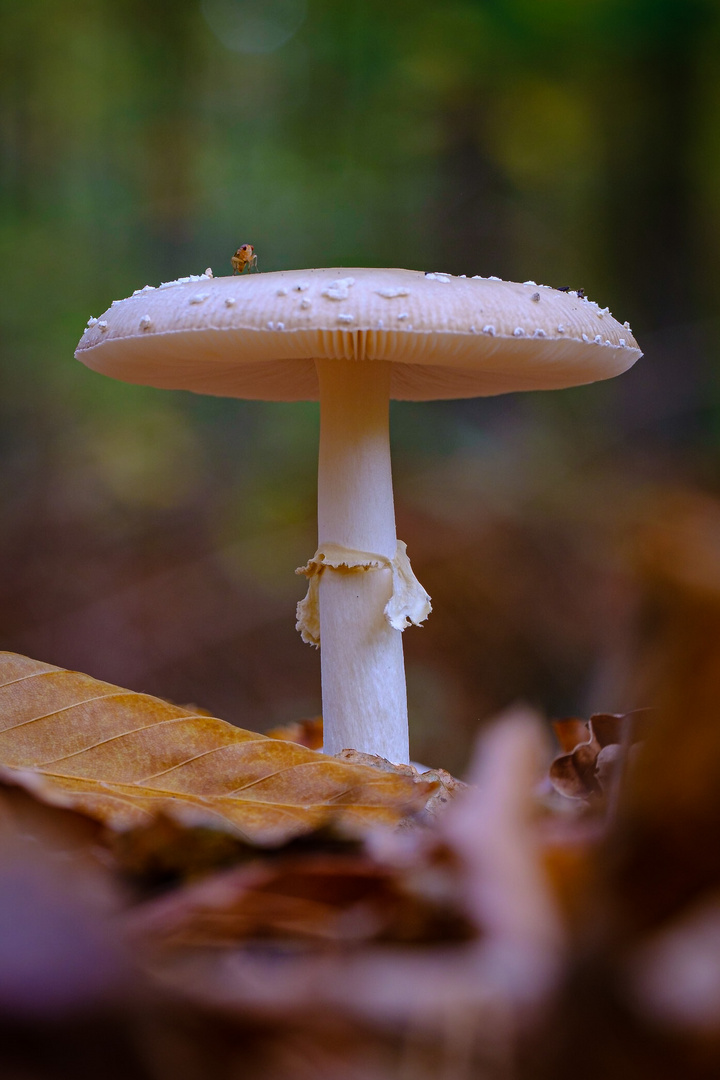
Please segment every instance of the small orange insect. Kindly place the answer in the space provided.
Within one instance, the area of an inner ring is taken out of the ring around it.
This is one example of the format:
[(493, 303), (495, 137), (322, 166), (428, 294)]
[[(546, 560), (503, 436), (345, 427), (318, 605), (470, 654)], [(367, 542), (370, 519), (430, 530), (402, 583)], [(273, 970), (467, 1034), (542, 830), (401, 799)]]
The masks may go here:
[(257, 257), (253, 245), (248, 244), (244, 244), (238, 248), (235, 254), (230, 260), (235, 274), (242, 274), (246, 268), (257, 270)]

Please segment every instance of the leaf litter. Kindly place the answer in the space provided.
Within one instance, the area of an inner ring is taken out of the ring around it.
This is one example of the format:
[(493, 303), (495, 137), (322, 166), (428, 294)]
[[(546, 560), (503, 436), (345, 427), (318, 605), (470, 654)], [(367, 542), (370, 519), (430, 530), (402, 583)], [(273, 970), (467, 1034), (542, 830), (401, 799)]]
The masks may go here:
[[(266, 849), (247, 843), (240, 864), (213, 870), (158, 895), (139, 889), (122, 918), (123, 936), (137, 962), (141, 986), (161, 1001), (172, 1030), (158, 1037), (169, 1054), (154, 1054), (152, 1076), (196, 1079), (211, 1075), (227, 1080), (246, 1075), (291, 1080), (308, 1077), (412, 1078), (569, 1080), (580, 1068), (592, 1080), (612, 1075), (708, 1080), (720, 1070), (719, 912), (720, 758), (720, 565), (715, 542), (720, 506), (703, 499), (656, 516), (639, 534), (638, 573), (653, 629), (634, 658), (634, 699), (654, 706), (652, 715), (603, 714), (556, 724), (560, 752), (550, 778), (542, 779), (550, 759), (544, 722), (535, 713), (517, 709), (487, 726), (468, 780), (439, 816), (397, 814), (390, 829), (373, 818), (353, 839), (329, 840), (313, 829)], [(49, 753), (25, 788), (59, 803)], [(179, 848), (191, 834), (180, 814), (171, 819), (143, 806), (144, 818), (174, 829)], [(381, 763), (345, 761), (338, 763), (401, 779)], [(12, 783), (33, 769), (16, 762), (5, 767)], [(175, 710), (174, 717), (193, 717), (191, 710)]]

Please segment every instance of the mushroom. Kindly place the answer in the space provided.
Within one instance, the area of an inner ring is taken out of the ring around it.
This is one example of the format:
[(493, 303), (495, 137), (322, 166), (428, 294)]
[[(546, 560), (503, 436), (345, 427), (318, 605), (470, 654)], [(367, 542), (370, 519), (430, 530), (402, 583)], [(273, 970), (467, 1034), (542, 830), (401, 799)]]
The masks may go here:
[(573, 386), (611, 377), (629, 368), (641, 355), (628, 327), (582, 296), (544, 286), (394, 269), (340, 269), (335, 268), (216, 278), (202, 275), (136, 291), (131, 298), (117, 302), (85, 331), (75, 355), (93, 370), (132, 383), (218, 395), (281, 401), (321, 399), (318, 489), (318, 551), (300, 571), (309, 578), (308, 596), (298, 606), (298, 626), (304, 639), (321, 647), (325, 752), (332, 754), (349, 747), (403, 763), (409, 760), (406, 697), (401, 632), (410, 623), (420, 624), (430, 611), (430, 598), (414, 577), (403, 544), (396, 539), (389, 448), (389, 400), (447, 399)]

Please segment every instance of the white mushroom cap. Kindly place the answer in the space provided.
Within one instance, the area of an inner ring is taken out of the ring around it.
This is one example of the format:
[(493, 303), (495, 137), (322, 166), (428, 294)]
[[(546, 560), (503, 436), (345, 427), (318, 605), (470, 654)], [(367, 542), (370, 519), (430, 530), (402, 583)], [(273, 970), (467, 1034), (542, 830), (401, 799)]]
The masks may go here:
[(391, 397), (404, 400), (430, 400), (492, 395), (511, 391), (562, 388), (609, 378), (626, 370), (642, 355), (631, 333), (604, 309), (574, 293), (543, 286), (396, 269), (331, 269), (279, 271), (239, 277), (181, 279), (153, 289), (148, 287), (117, 303), (86, 329), (75, 356), (90, 368), (125, 382), (232, 397), (285, 401), (318, 399), (317, 358), (392, 362)]

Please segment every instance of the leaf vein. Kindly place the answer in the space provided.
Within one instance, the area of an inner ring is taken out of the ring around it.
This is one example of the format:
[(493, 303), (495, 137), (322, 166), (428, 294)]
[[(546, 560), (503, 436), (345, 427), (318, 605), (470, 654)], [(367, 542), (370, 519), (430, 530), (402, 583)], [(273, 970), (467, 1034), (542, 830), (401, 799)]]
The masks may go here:
[(45, 766), (58, 764), (62, 762), (71, 760), (100, 747), (150, 729), (156, 729), (161, 726), (190, 720), (192, 717), (185, 716), (173, 717), (160, 721), (154, 721), (148, 724), (119, 733), (90, 745), (76, 752), (38, 763), (37, 767), (44, 770)]
[[(240, 744), (233, 742), (214, 747), (188, 758), (183, 761), (141, 779), (136, 783), (146, 783), (150, 781), (182, 768), (187, 765), (193, 762), (209, 756), (219, 751), (227, 749), (228, 746), (235, 746)], [(251, 740), (243, 740), (242, 745), (245, 746), (262, 740), (249, 739)]]

